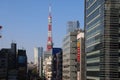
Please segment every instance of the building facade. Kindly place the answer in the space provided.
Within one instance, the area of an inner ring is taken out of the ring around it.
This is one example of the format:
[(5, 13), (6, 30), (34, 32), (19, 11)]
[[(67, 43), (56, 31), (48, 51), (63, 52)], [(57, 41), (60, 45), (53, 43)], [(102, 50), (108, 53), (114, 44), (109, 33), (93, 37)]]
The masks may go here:
[(66, 35), (63, 40), (63, 69), (62, 80), (77, 80), (77, 64), (76, 57), (77, 59), (76, 53), (77, 55), (77, 48), (76, 50), (77, 46), (77, 32), (75, 31), (76, 32), (71, 32)]
[(37, 47), (35, 48), (34, 49), (34, 65), (35, 63), (38, 67), (38, 62), (39, 52), (39, 48)]
[(84, 46), (85, 48), (84, 41), (84, 32), (85, 31), (81, 30), (79, 32), (78, 30), (77, 39), (77, 80), (86, 80), (86, 74), (85, 71), (86, 69), (85, 66), (86, 68), (85, 63), (85, 50)]
[[(22, 56), (18, 55), (22, 53), (18, 50), (17, 49), (16, 43), (12, 43), (11, 46), (11, 48), (2, 48), (0, 51), (0, 80), (26, 80), (27, 76), (27, 59), (26, 56), (27, 58), (26, 54), (25, 57), (22, 57), (23, 55)], [(21, 73), (21, 69), (23, 72), (24, 73)], [(19, 75), (20, 74), (22, 75)]]
[(16, 70), (17, 66), (17, 48), (16, 43), (11, 43), (11, 47), (9, 52), (8, 55), (9, 56), (8, 59), (8, 67), (9, 65), (8, 70), (8, 79), (11, 79), (16, 80), (17, 78), (17, 68)]
[(52, 56), (52, 79), (50, 80), (62, 80), (62, 49), (60, 48), (53, 48), (53, 49), (52, 53), (53, 51)]
[(37, 47), (35, 48), (34, 49), (34, 63), (37, 67), (37, 71), (40, 77), (42, 77), (43, 65), (43, 47)]
[(57, 60), (57, 69), (56, 80), (62, 80), (62, 71), (63, 73), (62, 66), (63, 66), (62, 63), (63, 63), (62, 59), (63, 61), (62, 57), (63, 59), (62, 54), (63, 54), (62, 50), (56, 54)]
[(27, 80), (27, 59), (26, 50), (20, 50), (19, 48), (17, 57), (18, 65), (18, 80)]
[(43, 75), (47, 80), (51, 80), (52, 76), (52, 49), (49, 51), (44, 51), (43, 58)]
[(67, 33), (71, 32), (75, 32), (74, 31), (79, 29), (80, 28), (80, 24), (79, 21), (68, 21), (67, 26)]
[(0, 52), (0, 80), (4, 80), (8, 79), (8, 55), (10, 51), (9, 49), (1, 49)]
[(86, 62), (86, 72), (87, 80), (119, 80), (120, 78), (120, 40), (119, 42), (120, 34), (120, 0), (85, 0), (85, 44)]

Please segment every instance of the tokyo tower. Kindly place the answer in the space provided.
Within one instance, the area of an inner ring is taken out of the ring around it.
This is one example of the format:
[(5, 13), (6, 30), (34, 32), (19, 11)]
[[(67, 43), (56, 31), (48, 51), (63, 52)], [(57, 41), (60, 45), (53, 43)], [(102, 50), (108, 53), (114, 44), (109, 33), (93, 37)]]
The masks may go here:
[(51, 5), (49, 6), (49, 10), (48, 23), (48, 33), (47, 46), (47, 51), (49, 51), (53, 48), (52, 37), (52, 22), (51, 9)]

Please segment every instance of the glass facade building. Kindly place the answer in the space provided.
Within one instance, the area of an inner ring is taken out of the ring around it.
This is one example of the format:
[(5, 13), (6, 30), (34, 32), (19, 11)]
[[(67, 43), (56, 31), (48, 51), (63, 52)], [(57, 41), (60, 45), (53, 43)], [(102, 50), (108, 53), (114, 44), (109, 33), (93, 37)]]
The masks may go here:
[(80, 24), (79, 21), (68, 21), (67, 26), (67, 33), (71, 32), (75, 32), (74, 31), (79, 29), (80, 28)]
[(119, 80), (120, 78), (120, 0), (85, 0), (85, 44), (86, 62), (86, 74), (87, 80)]

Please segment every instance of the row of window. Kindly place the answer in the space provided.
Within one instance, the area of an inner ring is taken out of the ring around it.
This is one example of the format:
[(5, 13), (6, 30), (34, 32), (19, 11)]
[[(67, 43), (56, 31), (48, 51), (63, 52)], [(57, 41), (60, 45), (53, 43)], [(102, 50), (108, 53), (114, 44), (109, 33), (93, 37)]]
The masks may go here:
[(100, 43), (98, 44), (97, 44), (88, 48), (86, 48), (85, 52), (88, 53), (94, 51), (100, 50), (102, 47), (101, 48), (102, 44)]
[[(102, 4), (104, 0), (96, 0), (96, 1), (93, 5), (91, 2), (92, 6), (88, 9), (87, 9), (86, 13), (87, 15), (91, 13), (92, 11), (93, 10), (98, 6)], [(89, 1), (87, 4), (86, 2), (86, 7), (88, 3), (89, 5)], [(88, 7), (89, 7), (89, 6), (88, 5)]]

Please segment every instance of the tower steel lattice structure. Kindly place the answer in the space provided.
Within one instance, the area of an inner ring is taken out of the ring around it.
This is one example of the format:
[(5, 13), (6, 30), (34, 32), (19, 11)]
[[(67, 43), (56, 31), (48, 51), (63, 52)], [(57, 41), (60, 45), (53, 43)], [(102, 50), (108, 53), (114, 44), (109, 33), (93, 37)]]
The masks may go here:
[(53, 46), (52, 39), (52, 20), (51, 9), (51, 5), (49, 6), (49, 10), (48, 23), (48, 33), (47, 46), (47, 51), (50, 51), (51, 50)]

